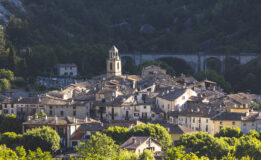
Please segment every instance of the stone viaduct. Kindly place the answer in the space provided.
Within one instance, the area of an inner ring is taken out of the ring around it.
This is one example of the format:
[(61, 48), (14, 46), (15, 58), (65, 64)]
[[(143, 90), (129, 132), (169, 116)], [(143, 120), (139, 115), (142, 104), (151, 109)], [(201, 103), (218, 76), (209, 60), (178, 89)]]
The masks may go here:
[(128, 57), (134, 60), (135, 64), (137, 65), (145, 61), (151, 61), (163, 58), (176, 58), (181, 59), (188, 63), (195, 72), (199, 71), (203, 71), (206, 70), (206, 64), (208, 60), (213, 58), (219, 60), (221, 65), (221, 71), (225, 71), (225, 61), (227, 58), (231, 58), (237, 61), (238, 61), (238, 63), (242, 65), (245, 64), (254, 59), (261, 56), (261, 54), (255, 53), (251, 53), (231, 54), (230, 55), (224, 54), (206, 54), (202, 53), (188, 54), (179, 54), (159, 53), (160, 54), (153, 53), (121, 53), (119, 54), (121, 58)]

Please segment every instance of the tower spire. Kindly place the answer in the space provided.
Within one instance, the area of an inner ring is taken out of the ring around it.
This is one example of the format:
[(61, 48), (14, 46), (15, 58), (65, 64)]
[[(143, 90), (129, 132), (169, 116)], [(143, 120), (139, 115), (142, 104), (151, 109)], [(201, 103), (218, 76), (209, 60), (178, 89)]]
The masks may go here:
[(110, 77), (117, 76), (121, 75), (121, 58), (120, 60), (119, 55), (118, 51), (119, 52), (116, 46), (114, 44), (111, 49), (109, 51), (109, 59), (107, 61), (107, 77)]

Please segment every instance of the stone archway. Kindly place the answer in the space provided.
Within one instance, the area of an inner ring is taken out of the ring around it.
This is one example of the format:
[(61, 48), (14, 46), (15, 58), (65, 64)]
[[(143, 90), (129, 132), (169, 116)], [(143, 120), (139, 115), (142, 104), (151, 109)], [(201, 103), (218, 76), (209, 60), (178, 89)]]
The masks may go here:
[(206, 59), (205, 58), (204, 64), (204, 68), (205, 72), (207, 70), (213, 70), (217, 72), (217, 73), (221, 73), (223, 69), (222, 68), (222, 61), (218, 58), (214, 57), (210, 57)]
[(228, 71), (239, 65), (240, 65), (240, 63), (238, 59), (231, 57), (226, 57), (224, 60), (225, 71)]
[(195, 71), (191, 68), (193, 67), (191, 66), (184, 60), (180, 58), (170, 57), (161, 57), (163, 58), (158, 58), (157, 61), (161, 61), (165, 63), (174, 69), (177, 74), (186, 73), (184, 74), (190, 73), (190, 74), (194, 72)]

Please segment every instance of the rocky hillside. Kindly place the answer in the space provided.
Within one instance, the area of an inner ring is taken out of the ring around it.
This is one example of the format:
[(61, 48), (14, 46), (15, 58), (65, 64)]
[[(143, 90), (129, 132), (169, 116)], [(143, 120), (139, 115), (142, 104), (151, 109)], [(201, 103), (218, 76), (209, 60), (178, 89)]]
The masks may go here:
[(6, 24), (9, 21), (10, 17), (10, 16), (15, 15), (19, 15), (23, 14), (23, 16), (26, 12), (25, 7), (24, 9), (23, 3), (19, 0), (0, 0), (0, 21), (2, 24)]

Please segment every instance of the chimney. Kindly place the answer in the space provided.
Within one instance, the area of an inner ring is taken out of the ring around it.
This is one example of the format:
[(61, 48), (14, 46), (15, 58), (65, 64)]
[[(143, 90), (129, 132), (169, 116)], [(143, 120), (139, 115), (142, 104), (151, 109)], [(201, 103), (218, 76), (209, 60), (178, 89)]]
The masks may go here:
[(22, 100), (23, 98), (20, 96), (19, 95), (18, 102)]
[(73, 117), (73, 122), (76, 123), (77, 123), (76, 119), (77, 118)]
[(29, 122), (32, 118), (32, 116), (28, 116), (27, 119)]
[(58, 121), (58, 118), (55, 114), (55, 123), (59, 122)]

